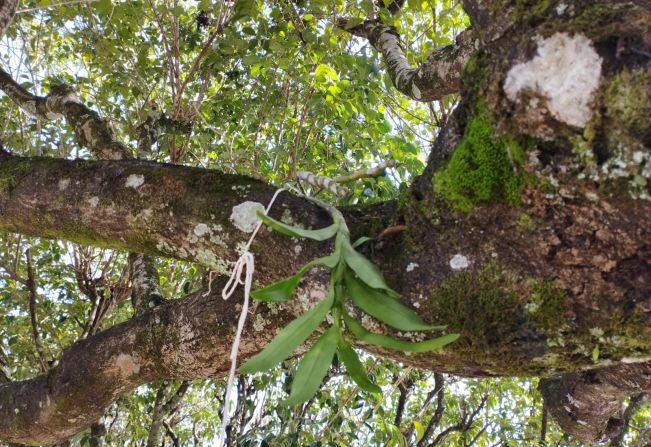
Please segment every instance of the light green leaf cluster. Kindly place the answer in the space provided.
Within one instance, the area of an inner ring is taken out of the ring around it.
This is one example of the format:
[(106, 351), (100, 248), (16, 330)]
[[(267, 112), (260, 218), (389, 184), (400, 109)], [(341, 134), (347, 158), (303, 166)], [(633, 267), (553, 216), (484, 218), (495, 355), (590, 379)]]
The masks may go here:
[(258, 212), (259, 217), (271, 228), (285, 235), (322, 241), (335, 236), (335, 250), (331, 255), (311, 261), (293, 275), (251, 293), (255, 299), (275, 302), (289, 300), (304, 275), (314, 266), (321, 265), (331, 269), (331, 278), (326, 298), (282, 329), (264, 350), (239, 367), (241, 373), (265, 372), (286, 359), (320, 327), (329, 312), (335, 321), (318, 339), (302, 358), (296, 370), (290, 396), (284, 403), (288, 405), (295, 405), (308, 400), (315, 394), (327, 373), (336, 353), (347, 369), (350, 376), (362, 390), (379, 393), (379, 388), (368, 377), (356, 353), (344, 336), (342, 329), (344, 324), (355, 337), (364, 342), (388, 348), (409, 352), (424, 352), (438, 349), (456, 340), (459, 334), (451, 334), (420, 342), (408, 342), (368, 331), (348, 313), (344, 306), (348, 297), (363, 311), (394, 328), (405, 331), (421, 331), (442, 330), (446, 327), (428, 325), (412, 310), (400, 303), (398, 294), (388, 286), (381, 272), (373, 263), (353, 248), (366, 240), (362, 238), (351, 245), (348, 230), (342, 215), (334, 207), (326, 205), (333, 218), (333, 224), (321, 229), (309, 230), (285, 224)]

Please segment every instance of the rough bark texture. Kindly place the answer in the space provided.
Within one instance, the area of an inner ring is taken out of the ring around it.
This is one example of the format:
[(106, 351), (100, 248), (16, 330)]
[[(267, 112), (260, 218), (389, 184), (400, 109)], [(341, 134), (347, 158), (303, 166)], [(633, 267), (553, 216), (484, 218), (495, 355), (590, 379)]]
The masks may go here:
[(108, 121), (101, 118), (98, 113), (85, 106), (77, 95), (73, 87), (66, 85), (55, 86), (47, 97), (33, 95), (13, 80), (9, 74), (0, 68), (0, 89), (26, 112), (42, 120), (53, 120), (63, 116), (74, 129), (78, 142), (81, 146), (89, 148), (98, 158), (111, 160), (128, 159), (133, 158), (132, 150), (122, 143), (117, 141), (115, 133)]
[[(481, 45), (468, 62), (460, 86), (462, 101), (435, 143), (426, 170), (397, 202), (344, 211), (353, 235), (379, 235), (388, 225), (405, 224), (407, 230), (375, 242), (372, 256), (403, 300), (429, 322), (444, 324), (463, 337), (444, 351), (415, 355), (365, 347), (414, 366), (469, 376), (524, 375), (544, 377), (540, 387), (548, 409), (565, 430), (588, 442), (616, 436), (623, 426), (617, 422), (623, 401), (632, 394), (650, 390), (651, 318), (651, 152), (651, 78), (649, 70), (651, 15), (643, 2), (468, 2), (464, 2)], [(100, 162), (18, 158), (4, 154), (0, 159), (0, 229), (191, 260), (223, 272), (234, 259), (238, 243), (249, 237), (231, 221), (231, 213), (245, 202), (267, 203), (274, 189), (252, 179), (200, 169), (136, 161)], [(166, 304), (71, 347), (48, 377), (0, 385), (0, 438), (26, 443), (54, 442), (88, 426), (115, 397), (142, 383), (158, 379), (210, 377), (224, 373), (235, 318), (233, 305), (199, 294), (182, 301)], [(264, 230), (251, 249), (257, 256), (256, 277), (262, 284), (290, 274), (308, 260), (328, 252), (329, 244), (289, 243), (286, 237)], [(323, 275), (318, 271), (304, 281), (298, 300), (282, 308), (260, 306), (241, 349), (242, 361), (259, 350), (279, 326), (322, 297)], [(316, 228), (329, 224), (328, 214), (312, 203), (283, 193), (271, 214)], [(389, 330), (370, 319), (366, 326), (380, 333)], [(391, 32), (382, 34), (388, 46)]]
[(0, 39), (2, 39), (15, 13), (18, 4), (18, 0), (0, 0)]
[(354, 26), (348, 26), (348, 20), (340, 19), (337, 25), (354, 35), (366, 38), (382, 56), (389, 75), (394, 85), (400, 92), (417, 101), (427, 102), (440, 99), (447, 95), (458, 92), (460, 79), (463, 68), (475, 49), (476, 39), (472, 31), (468, 30), (458, 36), (456, 43), (439, 49), (431, 53), (426, 60), (418, 68), (412, 68), (409, 63), (400, 41), (400, 37), (394, 29), (378, 20), (369, 20)]

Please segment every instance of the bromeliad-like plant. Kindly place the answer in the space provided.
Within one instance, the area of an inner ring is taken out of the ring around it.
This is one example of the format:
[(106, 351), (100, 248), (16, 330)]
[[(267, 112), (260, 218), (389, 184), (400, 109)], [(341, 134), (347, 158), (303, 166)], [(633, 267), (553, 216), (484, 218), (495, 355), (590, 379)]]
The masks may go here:
[(332, 216), (334, 224), (321, 229), (311, 230), (287, 225), (263, 214), (257, 213), (262, 221), (275, 231), (293, 237), (323, 241), (335, 236), (335, 246), (333, 254), (310, 261), (294, 275), (251, 293), (252, 297), (260, 301), (281, 302), (289, 300), (304, 275), (314, 266), (324, 266), (331, 269), (329, 286), (325, 299), (282, 329), (263, 351), (250, 359), (239, 368), (241, 373), (254, 373), (268, 370), (287, 358), (318, 329), (328, 314), (332, 315), (332, 324), (318, 339), (300, 361), (295, 373), (289, 398), (283, 402), (287, 405), (295, 405), (310, 399), (317, 391), (328, 371), (336, 352), (348, 373), (361, 389), (376, 393), (382, 390), (369, 379), (357, 354), (345, 337), (342, 330), (345, 325), (353, 336), (365, 342), (392, 349), (411, 352), (425, 352), (445, 346), (458, 338), (459, 334), (448, 334), (440, 337), (419, 342), (408, 342), (368, 331), (348, 313), (344, 305), (348, 297), (363, 311), (390, 326), (402, 331), (422, 331), (443, 330), (446, 326), (432, 326), (427, 324), (412, 310), (400, 303), (398, 293), (388, 287), (381, 273), (373, 263), (355, 249), (370, 238), (362, 238), (351, 244), (349, 231), (342, 214), (335, 207), (319, 202)]

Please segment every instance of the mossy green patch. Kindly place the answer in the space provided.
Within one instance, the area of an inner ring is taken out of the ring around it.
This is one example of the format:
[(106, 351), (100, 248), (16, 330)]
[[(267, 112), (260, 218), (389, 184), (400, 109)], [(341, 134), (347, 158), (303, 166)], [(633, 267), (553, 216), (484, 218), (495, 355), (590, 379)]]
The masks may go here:
[(624, 69), (610, 80), (605, 92), (606, 116), (612, 123), (628, 131), (635, 137), (641, 137), (648, 133), (651, 127), (651, 122), (649, 118), (651, 114), (651, 72), (646, 69), (640, 69), (634, 70)]
[[(434, 324), (447, 324), (448, 331), (461, 333), (462, 337), (454, 344), (454, 355), (458, 356), (460, 365), (471, 359), (489, 372), (502, 373), (508, 370), (511, 375), (536, 375), (543, 371), (540, 359), (548, 359), (553, 352), (549, 341), (564, 336), (567, 329), (566, 315), (568, 303), (567, 293), (555, 286), (554, 282), (535, 279), (524, 280), (496, 262), (492, 262), (478, 272), (462, 272), (452, 275), (438, 288), (429, 301), (429, 310)], [(557, 359), (560, 369), (572, 369), (575, 365), (560, 353)], [(591, 361), (584, 356), (579, 356), (576, 361), (583, 366)]]
[(489, 114), (485, 106), (480, 106), (467, 125), (463, 139), (456, 149), (446, 167), (436, 172), (434, 176), (434, 188), (437, 193), (447, 199), (452, 206), (467, 212), (471, 210), (476, 203), (494, 200), (503, 201), (514, 207), (520, 204), (520, 193), (524, 183), (521, 167), (524, 159), (524, 151), (515, 139), (509, 136), (496, 138)]
[(526, 213), (521, 213), (516, 222), (519, 229), (523, 231), (532, 231), (539, 227), (539, 223), (534, 220), (531, 216)]
[(537, 280), (532, 282), (530, 289), (529, 301), (525, 307), (525, 311), (529, 314), (536, 324), (536, 326), (548, 333), (558, 333), (562, 327), (564, 319), (562, 317), (567, 311), (567, 295), (565, 291), (556, 287), (552, 281), (545, 281)]
[(21, 178), (30, 173), (34, 166), (30, 159), (19, 157), (13, 157), (3, 161), (1, 170), (0, 171), (0, 191), (13, 188)]

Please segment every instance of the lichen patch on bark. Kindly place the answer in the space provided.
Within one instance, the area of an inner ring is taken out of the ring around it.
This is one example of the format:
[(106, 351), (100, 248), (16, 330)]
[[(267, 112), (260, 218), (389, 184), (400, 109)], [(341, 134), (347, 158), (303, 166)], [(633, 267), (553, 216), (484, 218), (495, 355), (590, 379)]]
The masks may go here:
[[(595, 50), (590, 40), (581, 34), (571, 35), (561, 32), (538, 42), (537, 54), (532, 60), (514, 65), (508, 73), (503, 85), (506, 95), (512, 101), (517, 101), (519, 93), (526, 90), (541, 94), (547, 100), (545, 105), (547, 109), (557, 120), (573, 126), (583, 128), (588, 123), (593, 113), (590, 102), (601, 81), (601, 72), (602, 60)], [(537, 109), (540, 105), (536, 103), (533, 109)]]

